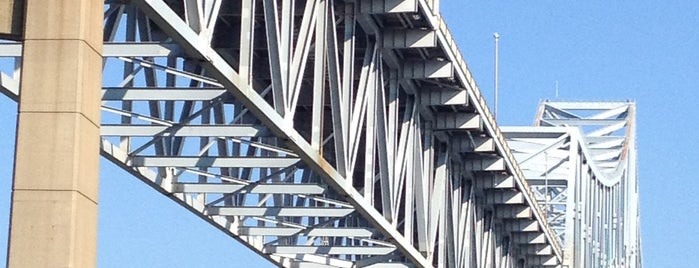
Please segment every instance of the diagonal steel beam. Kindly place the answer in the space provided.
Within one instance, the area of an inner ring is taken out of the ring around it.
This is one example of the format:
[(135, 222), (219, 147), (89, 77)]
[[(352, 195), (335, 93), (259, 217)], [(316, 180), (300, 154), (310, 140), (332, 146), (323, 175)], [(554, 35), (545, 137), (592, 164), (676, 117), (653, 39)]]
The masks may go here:
[(5, 95), (11, 99), (17, 102), (19, 101), (19, 81), (16, 80), (9, 76), (4, 73), (0, 72), (0, 93), (4, 94)]

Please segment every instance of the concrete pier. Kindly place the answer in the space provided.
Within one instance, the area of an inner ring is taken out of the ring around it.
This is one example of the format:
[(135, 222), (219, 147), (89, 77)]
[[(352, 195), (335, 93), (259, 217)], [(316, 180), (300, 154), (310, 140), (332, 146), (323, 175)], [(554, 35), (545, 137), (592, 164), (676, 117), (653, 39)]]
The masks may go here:
[(8, 252), (8, 267), (94, 267), (96, 263), (99, 151), (100, 95), (101, 86), (103, 2), (91, 0), (69, 0), (57, 1), (27, 0), (20, 97), (12, 203), (12, 211)]

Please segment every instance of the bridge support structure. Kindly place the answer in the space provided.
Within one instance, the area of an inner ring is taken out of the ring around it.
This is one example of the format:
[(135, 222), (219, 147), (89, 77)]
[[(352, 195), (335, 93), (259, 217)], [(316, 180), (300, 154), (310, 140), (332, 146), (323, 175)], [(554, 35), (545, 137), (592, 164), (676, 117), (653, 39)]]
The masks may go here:
[[(102, 29), (104, 78), (89, 92), (101, 97), (100, 132), (101, 155), (276, 265), (288, 267), (554, 267), (562, 264), (563, 254), (553, 231), (484, 101), (433, 0), (340, 1), (336, 0), (301, 1), (261, 0), (224, 1), (180, 0), (138, 0), (130, 1), (107, 1), (99, 9), (103, 14)], [(24, 84), (19, 88), (19, 70), (11, 74), (0, 74), (0, 92), (16, 100), (24, 99)], [(0, 56), (18, 59), (28, 43), (1, 43)]]
[(99, 153), (100, 95), (96, 89), (101, 85), (102, 43), (101, 36), (102, 4), (87, 0), (55, 1), (44, 1), (28, 0), (26, 4), (21, 83), (23, 93), (19, 101), (19, 107), (10, 230), (8, 248), (8, 267), (94, 267), (96, 263), (96, 250)]

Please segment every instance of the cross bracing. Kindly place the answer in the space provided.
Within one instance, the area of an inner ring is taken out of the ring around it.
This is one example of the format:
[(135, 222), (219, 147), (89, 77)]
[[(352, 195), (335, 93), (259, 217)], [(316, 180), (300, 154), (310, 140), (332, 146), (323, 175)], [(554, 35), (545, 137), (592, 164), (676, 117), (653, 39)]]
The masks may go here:
[[(92, 93), (102, 95), (101, 155), (278, 266), (289, 267), (557, 267), (564, 259), (557, 237), (494, 121), (444, 21), (439, 17), (437, 1), (414, 0), (356, 1), (283, 1), (267, 0), (219, 1), (180, 1), (144, 0), (136, 1), (104, 1), (103, 88)], [(16, 100), (20, 99), (21, 43), (1, 43), (0, 55), (14, 60), (17, 72), (0, 76), (2, 93)]]
[(636, 173), (635, 104), (631, 102), (577, 102), (547, 101), (540, 104), (534, 127), (503, 127), (503, 131), (524, 174), (549, 223), (564, 251), (563, 265), (574, 267), (642, 267), (641, 256), (638, 196), (638, 186)]

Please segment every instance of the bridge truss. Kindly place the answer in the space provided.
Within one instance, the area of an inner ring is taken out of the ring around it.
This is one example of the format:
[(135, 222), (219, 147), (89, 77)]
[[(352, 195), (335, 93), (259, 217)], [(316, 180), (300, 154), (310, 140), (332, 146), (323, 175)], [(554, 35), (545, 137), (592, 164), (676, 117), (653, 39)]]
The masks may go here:
[[(575, 225), (590, 231), (580, 232), (555, 217), (562, 208), (554, 206), (554, 187), (529, 187), (528, 169), (520, 170), (516, 160), (521, 151), (509, 147), (491, 115), (447, 27), (438, 12), (438, 0), (283, 1), (279, 0), (216, 1), (212, 0), (106, 0), (104, 8), (101, 155), (280, 267), (558, 267), (569, 258), (586, 264), (621, 263), (618, 257), (638, 249), (617, 247), (635, 214), (624, 214), (624, 231), (607, 227), (622, 217), (611, 208), (621, 203), (580, 203), (599, 206), (579, 211), (586, 216)], [(15, 72), (0, 75), (1, 92), (17, 101), (21, 95), (18, 80), (21, 73), (21, 43), (1, 43), (0, 56), (15, 62)], [(620, 201), (636, 183), (615, 187), (611, 184), (590, 183), (581, 177), (573, 181), (594, 190), (584, 197)], [(604, 167), (608, 164), (579, 157), (582, 172)], [(541, 125), (558, 123), (547, 108), (539, 119)], [(635, 205), (625, 202), (623, 213), (633, 213)], [(586, 250), (562, 251), (572, 243)]]
[(563, 264), (572, 267), (642, 267), (641, 257), (635, 134), (635, 104), (631, 102), (547, 102), (541, 103), (534, 127), (503, 127), (506, 138), (532, 190), (564, 251)]

